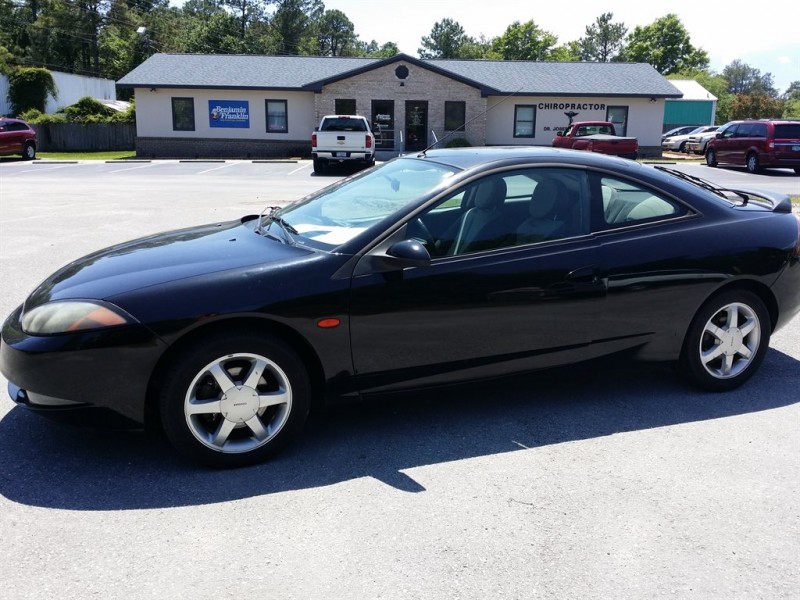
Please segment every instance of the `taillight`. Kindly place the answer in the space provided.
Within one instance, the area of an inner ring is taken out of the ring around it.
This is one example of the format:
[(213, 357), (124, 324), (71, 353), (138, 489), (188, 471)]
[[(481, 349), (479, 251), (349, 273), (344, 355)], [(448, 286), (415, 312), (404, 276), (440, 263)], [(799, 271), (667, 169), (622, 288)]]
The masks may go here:
[(366, 148), (371, 148), (372, 146), (372, 138), (370, 135), (366, 135), (365, 137), (366, 139), (365, 144)]
[(312, 134), (312, 141), (311, 139), (312, 148), (315, 148), (317, 145), (317, 138), (316, 134)]

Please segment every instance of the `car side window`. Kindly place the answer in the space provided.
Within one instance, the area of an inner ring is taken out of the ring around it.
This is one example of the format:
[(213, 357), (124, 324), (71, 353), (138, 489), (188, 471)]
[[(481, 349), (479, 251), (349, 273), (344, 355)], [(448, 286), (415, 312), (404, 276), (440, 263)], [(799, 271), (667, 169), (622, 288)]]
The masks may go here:
[(767, 127), (766, 123), (753, 123), (752, 128), (750, 133), (750, 137), (759, 138), (763, 139), (767, 137)]
[(738, 127), (735, 125), (733, 125), (723, 131), (721, 137), (724, 139), (728, 139), (733, 137), (737, 134), (736, 133)]
[(472, 182), (454, 194), (449, 195), (409, 224), (409, 236), (422, 239), (433, 258), (453, 256), (561, 239), (589, 233), (589, 191), (588, 178), (584, 171), (561, 168), (530, 168), (491, 175)]
[(600, 182), (603, 210), (602, 228), (612, 228), (629, 225), (639, 222), (671, 218), (685, 214), (687, 210), (683, 206), (665, 198), (644, 187), (639, 184), (610, 177), (601, 177)]

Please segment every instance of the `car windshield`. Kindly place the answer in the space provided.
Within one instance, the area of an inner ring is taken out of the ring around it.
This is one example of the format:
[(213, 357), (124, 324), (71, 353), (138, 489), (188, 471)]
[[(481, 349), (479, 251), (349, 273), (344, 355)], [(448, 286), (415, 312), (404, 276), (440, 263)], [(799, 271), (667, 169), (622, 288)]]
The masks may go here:
[(284, 224), (292, 228), (294, 242), (326, 250), (330, 250), (349, 241), (373, 225), (400, 211), (421, 197), (430, 193), (458, 171), (452, 167), (419, 159), (403, 158), (394, 160), (354, 178), (349, 178), (263, 217), (262, 228), (266, 229), (275, 217), (280, 217)]

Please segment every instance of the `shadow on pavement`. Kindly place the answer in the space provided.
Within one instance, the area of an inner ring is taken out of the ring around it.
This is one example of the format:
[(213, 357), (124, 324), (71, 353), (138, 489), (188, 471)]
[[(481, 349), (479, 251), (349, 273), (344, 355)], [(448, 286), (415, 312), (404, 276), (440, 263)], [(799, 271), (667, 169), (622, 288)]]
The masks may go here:
[(423, 392), (382, 397), (360, 404), (332, 408), (311, 422), (300, 439), (277, 458), (259, 466), (227, 471), (208, 470), (183, 460), (163, 441), (140, 432), (115, 432), (67, 427), (14, 407), (0, 423), (0, 494), (20, 504), (52, 508), (95, 511), (174, 507), (209, 504), (293, 490), (314, 488), (370, 476), (398, 489), (417, 494), (426, 490), (404, 471), (416, 467), (617, 434), (768, 410), (797, 403), (799, 361), (771, 348), (759, 373), (746, 386), (728, 394), (707, 394), (687, 387), (670, 366), (621, 363), (617, 361), (596, 362), (537, 374)]

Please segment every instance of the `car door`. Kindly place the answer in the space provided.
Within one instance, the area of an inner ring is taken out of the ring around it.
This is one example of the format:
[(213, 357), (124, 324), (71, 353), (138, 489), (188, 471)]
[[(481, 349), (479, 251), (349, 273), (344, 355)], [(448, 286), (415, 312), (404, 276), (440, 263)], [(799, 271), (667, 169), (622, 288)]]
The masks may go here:
[(721, 132), (714, 145), (718, 162), (733, 162), (733, 158), (735, 154), (737, 130), (742, 126), (739, 124), (734, 124)]
[[(434, 255), (428, 265), (380, 273), (365, 267), (371, 258), (366, 256), (351, 284), (351, 335), (354, 366), (362, 390), (391, 389), (410, 385), (439, 383), (475, 376), (489, 376), (569, 362), (583, 355), (592, 337), (592, 325), (601, 313), (605, 287), (597, 276), (598, 244), (588, 233), (588, 189), (583, 172), (567, 173), (570, 169), (531, 169), (504, 173), (507, 195), (501, 206), (506, 236), (496, 236), (500, 246), (455, 254), (429, 243)], [(518, 233), (525, 222), (535, 219), (530, 210), (533, 189), (551, 176), (572, 182), (573, 201), (580, 206), (582, 222), (573, 230), (551, 231), (549, 239), (520, 238)], [(452, 204), (451, 198), (466, 195), (459, 189), (418, 217), (423, 220)], [(533, 184), (525, 191), (525, 178)], [(468, 243), (455, 246), (469, 248)]]
[(604, 199), (604, 210), (600, 212), (601, 220), (595, 224), (596, 236), (600, 243), (601, 265), (600, 275), (607, 284), (607, 294), (602, 317), (593, 329), (595, 343), (608, 351), (639, 347), (657, 341), (660, 346), (652, 345), (649, 352), (665, 351), (665, 355), (657, 358), (675, 358), (668, 353), (680, 347), (690, 318), (707, 295), (715, 276), (699, 269), (697, 258), (706, 255), (708, 241), (697, 234), (696, 229), (687, 226), (686, 221), (696, 216), (692, 210), (678, 201), (641, 183), (614, 176), (597, 174), (596, 178)]

